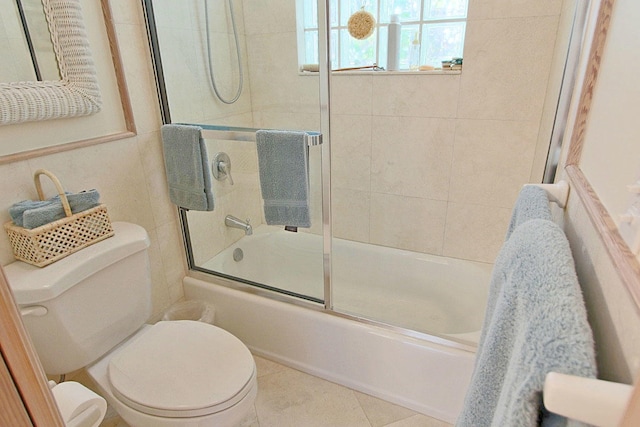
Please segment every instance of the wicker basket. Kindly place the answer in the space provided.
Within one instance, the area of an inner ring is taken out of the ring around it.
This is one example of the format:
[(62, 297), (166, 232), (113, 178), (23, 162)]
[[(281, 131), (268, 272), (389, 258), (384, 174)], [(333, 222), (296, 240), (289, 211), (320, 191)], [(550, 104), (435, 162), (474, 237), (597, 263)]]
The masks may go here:
[(4, 227), (9, 237), (15, 258), (39, 267), (43, 267), (101, 240), (113, 236), (114, 232), (105, 205), (101, 204), (95, 207), (72, 215), (68, 200), (58, 179), (50, 171), (40, 169), (35, 172), (34, 181), (40, 200), (45, 200), (39, 175), (47, 175), (55, 185), (62, 202), (66, 217), (33, 229), (27, 229), (17, 226), (12, 222), (5, 223)]

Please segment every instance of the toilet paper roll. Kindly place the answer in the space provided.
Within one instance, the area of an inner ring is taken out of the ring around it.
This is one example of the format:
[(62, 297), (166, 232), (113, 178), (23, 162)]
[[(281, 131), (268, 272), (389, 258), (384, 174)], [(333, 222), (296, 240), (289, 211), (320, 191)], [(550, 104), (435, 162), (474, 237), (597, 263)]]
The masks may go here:
[(70, 381), (61, 383), (53, 387), (52, 392), (66, 426), (81, 427), (97, 427), (104, 417), (107, 409), (107, 404), (105, 399), (77, 382)]

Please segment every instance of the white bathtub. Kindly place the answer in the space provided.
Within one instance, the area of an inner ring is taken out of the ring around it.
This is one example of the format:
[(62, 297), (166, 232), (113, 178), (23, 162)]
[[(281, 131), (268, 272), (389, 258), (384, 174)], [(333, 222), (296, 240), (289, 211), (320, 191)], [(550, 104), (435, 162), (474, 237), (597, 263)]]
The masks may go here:
[[(332, 247), (332, 267), (333, 307), (336, 311), (424, 333), (462, 340), (472, 344), (477, 343), (485, 309), (491, 265), (487, 264), (424, 254), (333, 238)], [(322, 300), (324, 290), (321, 237), (313, 234), (285, 232), (281, 228), (262, 225), (255, 230), (253, 235), (245, 237), (201, 266), (204, 268)], [(238, 250), (242, 250), (242, 260), (233, 259)]]
[[(409, 327), (401, 317), (420, 318), (420, 324), (431, 319), (429, 328), (438, 335), (410, 334), (396, 328), (389, 328), (324, 311), (319, 304), (314, 309), (257, 295), (250, 286), (243, 290), (234, 289), (236, 282), (194, 271), (184, 281), (185, 298), (207, 300), (216, 306), (216, 324), (237, 336), (255, 353), (309, 373), (448, 422), (453, 423), (460, 411), (473, 368), (475, 354), (473, 342), (477, 337), (486, 298), (486, 288), (490, 266), (337, 240), (333, 240), (334, 261), (333, 265), (335, 306), (339, 311), (361, 314), (374, 302), (374, 318), (400, 326)], [(279, 286), (294, 292), (322, 298), (322, 246), (318, 236), (278, 231), (272, 227), (262, 226), (206, 264), (207, 269), (221, 269), (228, 275), (241, 275), (247, 279)], [(238, 248), (243, 250), (243, 261), (233, 261), (233, 251)], [(391, 278), (384, 279), (382, 274), (392, 271)], [(259, 263), (247, 262), (258, 256)]]

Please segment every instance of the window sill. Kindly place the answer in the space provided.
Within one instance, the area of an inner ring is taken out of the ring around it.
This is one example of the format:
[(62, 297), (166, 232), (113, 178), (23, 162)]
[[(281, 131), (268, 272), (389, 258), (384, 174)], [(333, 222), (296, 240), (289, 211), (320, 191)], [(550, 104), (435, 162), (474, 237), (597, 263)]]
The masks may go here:
[[(362, 70), (336, 71), (332, 71), (332, 76), (341, 75), (347, 75), (351, 76), (356, 75), (373, 75), (388, 76), (392, 75), (395, 76), (402, 75), (400, 76), (413, 75), (458, 75), (463, 72), (460, 70), (453, 70), (447, 71), (440, 69), (424, 71), (384, 71)], [(316, 76), (320, 74), (318, 72), (300, 71), (297, 73), (301, 76)]]

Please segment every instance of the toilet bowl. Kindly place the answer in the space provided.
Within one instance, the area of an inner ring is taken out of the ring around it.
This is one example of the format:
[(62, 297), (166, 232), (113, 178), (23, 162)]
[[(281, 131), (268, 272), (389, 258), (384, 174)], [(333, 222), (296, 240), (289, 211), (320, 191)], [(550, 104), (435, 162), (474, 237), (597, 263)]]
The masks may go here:
[(131, 427), (194, 426), (235, 426), (250, 412), (257, 393), (256, 364), (247, 347), (236, 337), (216, 326), (191, 320), (163, 321), (150, 325), (145, 323), (151, 312), (150, 301), (151, 282), (147, 250), (149, 243), (147, 233), (136, 224), (114, 223), (115, 236), (86, 248), (44, 268), (38, 268), (18, 261), (6, 266), (6, 274), (45, 372), (51, 375), (65, 374), (85, 367), (104, 397)]
[(208, 324), (186, 320), (160, 322), (154, 325), (147, 325), (111, 352), (89, 367), (87, 371), (116, 411), (132, 426), (178, 426), (187, 425), (210, 426), (233, 426), (238, 424), (251, 409), (257, 393), (257, 380), (255, 364), (249, 350), (236, 337), (221, 329)]

